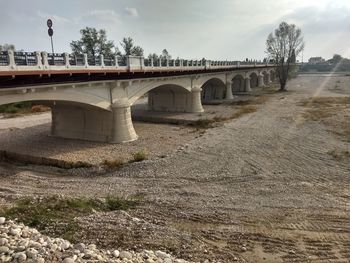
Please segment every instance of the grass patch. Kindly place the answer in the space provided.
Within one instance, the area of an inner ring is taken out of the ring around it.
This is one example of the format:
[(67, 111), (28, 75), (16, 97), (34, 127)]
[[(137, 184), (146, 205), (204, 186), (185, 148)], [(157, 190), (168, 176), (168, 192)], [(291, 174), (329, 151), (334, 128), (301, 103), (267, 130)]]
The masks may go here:
[(317, 97), (310, 100), (305, 100), (300, 103), (300, 105), (308, 108), (303, 114), (303, 116), (306, 120), (317, 121), (328, 118), (340, 112), (338, 111), (344, 110), (350, 108), (350, 97)]
[(12, 118), (20, 116), (27, 114), (35, 113), (44, 112), (50, 111), (52, 109), (50, 107), (43, 105), (34, 105), (30, 102), (20, 102), (18, 103), (14, 103), (0, 106), (0, 113), (3, 113), (5, 118)]
[(305, 120), (310, 121), (314, 121), (321, 122), (327, 126), (332, 128), (331, 131), (336, 134), (341, 136), (345, 136), (346, 140), (350, 142), (350, 129), (349, 120), (347, 116), (350, 110), (350, 97), (317, 97), (310, 100), (304, 100), (298, 105), (306, 107), (306, 109), (302, 116)]
[(199, 120), (189, 123), (188, 125), (194, 128), (199, 129), (204, 129), (213, 128), (214, 126), (215, 120), (213, 119), (209, 120), (211, 119), (199, 119)]
[(146, 151), (140, 151), (138, 152), (132, 153), (132, 159), (128, 162), (131, 163), (136, 162), (140, 162), (147, 159), (148, 157), (148, 155)]
[(15, 219), (31, 227), (35, 227), (44, 234), (51, 235), (56, 235), (65, 238), (72, 242), (76, 242), (75, 238), (80, 228), (75, 219), (77, 217), (85, 216), (97, 212), (103, 212), (134, 209), (139, 203), (137, 200), (127, 200), (122, 198), (111, 196), (102, 199), (82, 198), (65, 198), (54, 196), (41, 199), (25, 198), (20, 199), (11, 207), (2, 209), (2, 213), (6, 218)]
[(104, 160), (102, 164), (103, 165), (111, 169), (118, 168), (124, 165), (126, 163), (121, 159), (115, 159), (113, 160)]
[(234, 110), (234, 113), (229, 116), (218, 116), (214, 117), (211, 119), (202, 119), (189, 123), (188, 125), (199, 130), (207, 129), (216, 127), (218, 124), (229, 120), (236, 119), (246, 114), (256, 112), (257, 108), (254, 106), (249, 104), (249, 102), (243, 101), (241, 102), (236, 102), (240, 107)]
[(102, 163), (102, 165), (110, 169), (115, 169), (119, 168), (128, 163), (140, 162), (147, 159), (148, 157), (148, 155), (146, 151), (139, 151), (131, 154), (131, 159), (130, 159), (127, 161), (125, 161), (119, 158), (112, 160), (104, 160)]
[(342, 161), (349, 159), (350, 159), (350, 152), (348, 151), (346, 151), (332, 150), (327, 153), (335, 159), (335, 160)]
[(63, 166), (64, 167), (59, 166), (57, 167), (68, 169), (85, 168), (89, 168), (93, 166), (92, 164), (85, 162), (81, 161), (73, 162), (68, 161), (70, 162), (65, 162)]

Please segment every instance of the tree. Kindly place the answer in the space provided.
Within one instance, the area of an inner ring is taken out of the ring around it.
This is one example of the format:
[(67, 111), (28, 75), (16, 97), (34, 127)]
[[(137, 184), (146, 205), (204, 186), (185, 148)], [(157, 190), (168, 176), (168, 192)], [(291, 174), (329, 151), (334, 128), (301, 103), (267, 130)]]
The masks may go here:
[(280, 84), (280, 90), (286, 90), (286, 86), (289, 75), (295, 65), (293, 61), (303, 50), (305, 46), (301, 31), (301, 29), (296, 27), (296, 25), (282, 22), (276, 30), (268, 36), (266, 43), (267, 48), (267, 52), (270, 58), (274, 60), (276, 67), (276, 71)]
[(343, 57), (342, 56), (338, 54), (334, 54), (333, 58), (331, 60), (332, 65), (333, 64), (337, 64), (341, 62), (343, 59)]
[(135, 56), (143, 56), (144, 52), (143, 48), (142, 48), (139, 46), (134, 46), (134, 43), (132, 38), (130, 37), (125, 37), (120, 43), (124, 51), (124, 56), (130, 56), (128, 55)]
[(15, 51), (15, 46), (12, 44), (2, 44), (4, 45), (0, 45), (0, 52), (3, 51), (8, 51), (10, 50)]
[(153, 61), (158, 61), (159, 60), (159, 56), (155, 53), (152, 53), (148, 55), (148, 59), (150, 60), (153, 59)]
[(168, 49), (164, 49), (163, 48), (162, 53), (160, 56), (162, 59), (163, 60), (171, 60), (172, 57), (167, 50)]
[(106, 57), (110, 57), (116, 54), (117, 52), (113, 42), (108, 40), (107, 39), (106, 31), (103, 29), (98, 30), (95, 28), (86, 27), (86, 28), (80, 30), (81, 35), (81, 39), (76, 41), (72, 41), (70, 44), (72, 51), (75, 55), (81, 55), (85, 53), (90, 56), (97, 57), (95, 56), (103, 55)]

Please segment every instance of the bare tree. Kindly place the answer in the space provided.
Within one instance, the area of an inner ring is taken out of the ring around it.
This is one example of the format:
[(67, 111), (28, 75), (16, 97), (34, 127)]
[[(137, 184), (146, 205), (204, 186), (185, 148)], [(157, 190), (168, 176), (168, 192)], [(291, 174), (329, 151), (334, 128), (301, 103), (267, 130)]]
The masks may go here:
[(274, 62), (276, 66), (277, 77), (278, 77), (280, 84), (280, 90), (282, 91), (286, 90), (286, 86), (289, 75), (291, 71), (295, 64), (295, 59), (300, 53), (304, 49), (305, 45), (300, 28), (298, 28), (293, 24), (289, 24), (283, 21), (276, 30), (268, 36), (266, 43), (267, 48), (267, 52), (269, 56)]

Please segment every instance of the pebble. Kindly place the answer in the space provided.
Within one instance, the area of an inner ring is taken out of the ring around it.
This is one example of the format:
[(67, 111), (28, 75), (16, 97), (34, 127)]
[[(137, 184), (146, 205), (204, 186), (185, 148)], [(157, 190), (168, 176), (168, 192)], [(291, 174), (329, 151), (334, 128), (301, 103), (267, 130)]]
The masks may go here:
[(72, 244), (68, 241), (60, 238), (52, 238), (40, 234), (36, 229), (27, 227), (22, 224), (18, 224), (11, 220), (7, 220), (1, 216), (0, 221), (0, 262), (29, 262), (34, 263), (57, 262), (69, 263), (82, 262), (111, 262), (120, 263), (124, 262), (151, 263), (192, 263), (188, 261), (174, 258), (168, 253), (158, 250), (159, 251), (144, 250), (140, 252), (112, 250), (108, 250), (98, 249), (95, 244), (86, 245), (83, 243)]
[(120, 251), (120, 258), (123, 259), (131, 259), (132, 258), (132, 254), (130, 252), (126, 251), (122, 251), (121, 253)]
[(1, 246), (0, 249), (0, 254), (5, 254), (9, 252), (11, 250), (6, 246)]
[(112, 254), (114, 257), (118, 258), (120, 254), (121, 253), (117, 250), (114, 250)]

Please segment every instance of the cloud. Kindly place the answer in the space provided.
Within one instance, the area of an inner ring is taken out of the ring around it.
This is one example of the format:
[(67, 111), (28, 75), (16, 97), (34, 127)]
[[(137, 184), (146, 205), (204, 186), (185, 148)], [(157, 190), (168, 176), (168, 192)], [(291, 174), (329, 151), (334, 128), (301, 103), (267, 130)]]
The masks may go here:
[(134, 17), (138, 17), (139, 15), (137, 9), (135, 8), (126, 7), (125, 10), (127, 14), (128, 15)]
[(79, 19), (82, 20), (95, 22), (105, 24), (119, 24), (120, 22), (120, 16), (113, 10), (92, 10), (94, 11), (90, 11), (82, 15)]

